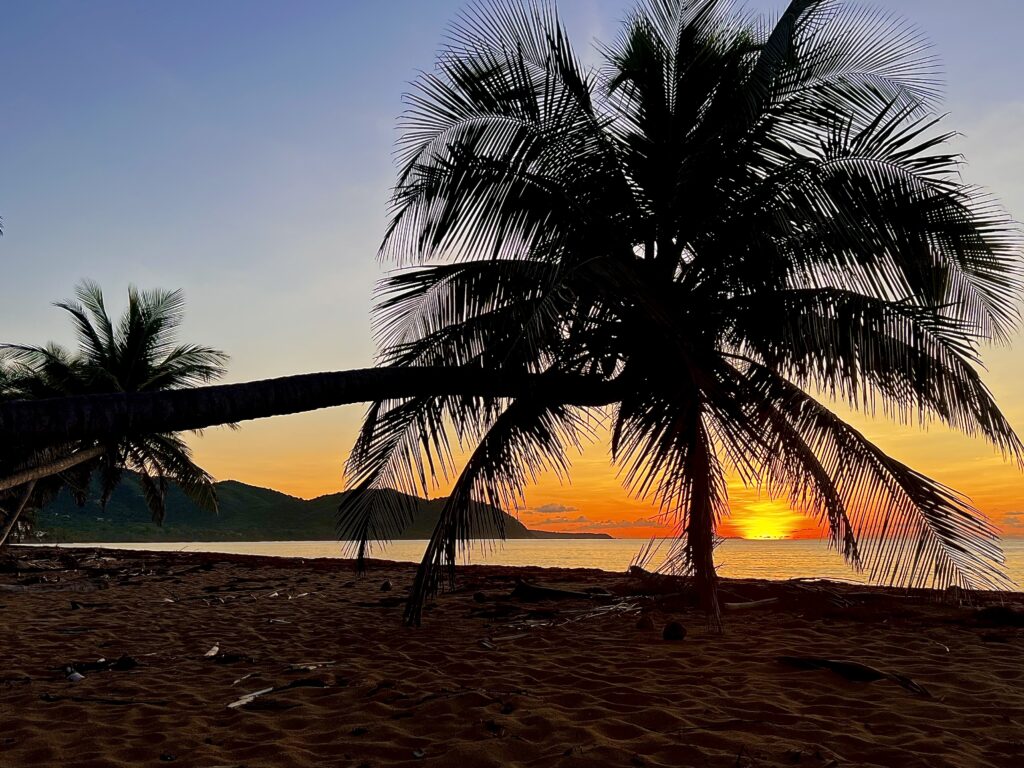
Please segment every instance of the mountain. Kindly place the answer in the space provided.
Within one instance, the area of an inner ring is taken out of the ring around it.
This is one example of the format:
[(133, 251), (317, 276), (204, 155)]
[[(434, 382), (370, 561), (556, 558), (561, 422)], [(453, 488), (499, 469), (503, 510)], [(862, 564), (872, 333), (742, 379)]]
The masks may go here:
[[(35, 515), (35, 530), (46, 533), (44, 540), (84, 542), (335, 540), (334, 515), (344, 493), (331, 494), (305, 500), (276, 491), (228, 480), (216, 484), (221, 511), (216, 516), (197, 507), (175, 486), (168, 491), (165, 522), (162, 528), (152, 523), (137, 479), (127, 473), (104, 509), (99, 505), (95, 491), (84, 507), (78, 508), (66, 490)], [(429, 539), (445, 501), (415, 498), (414, 520), (398, 539)], [(550, 538), (612, 538), (606, 534), (573, 534), (530, 530), (511, 515), (505, 514), (506, 537), (510, 539)], [(492, 538), (495, 534), (493, 527), (485, 526), (479, 538)], [(381, 490), (374, 493), (399, 494), (392, 490)]]

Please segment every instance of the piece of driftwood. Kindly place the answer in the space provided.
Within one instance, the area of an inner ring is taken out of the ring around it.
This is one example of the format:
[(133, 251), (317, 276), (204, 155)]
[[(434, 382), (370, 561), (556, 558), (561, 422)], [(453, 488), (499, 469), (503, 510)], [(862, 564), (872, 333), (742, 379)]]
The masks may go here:
[(789, 656), (781, 656), (776, 659), (781, 663), (800, 669), (827, 669), (848, 680), (862, 682), (871, 682), (883, 679), (891, 680), (907, 690), (927, 698), (932, 698), (931, 694), (926, 688), (910, 678), (901, 674), (888, 672), (857, 662), (828, 659), (819, 657)]
[(772, 597), (763, 599), (743, 602), (727, 602), (723, 603), (723, 608), (732, 611), (737, 611), (763, 607), (779, 602), (777, 597)]
[(227, 705), (228, 709), (236, 709), (242, 707), (247, 707), (252, 704), (259, 698), (268, 694), (277, 693), (296, 688), (324, 688), (329, 686), (322, 678), (306, 678), (296, 680), (281, 686), (263, 688), (245, 695)]
[(546, 600), (579, 599), (590, 600), (601, 596), (585, 592), (543, 586), (519, 580), (510, 594), (511, 598), (517, 599), (528, 602), (533, 602)]
[(664, 596), (670, 594), (682, 594), (689, 590), (690, 584), (686, 578), (681, 576), (658, 573), (649, 571), (637, 565), (631, 565), (628, 570), (628, 575), (640, 581), (640, 594), (660, 595)]

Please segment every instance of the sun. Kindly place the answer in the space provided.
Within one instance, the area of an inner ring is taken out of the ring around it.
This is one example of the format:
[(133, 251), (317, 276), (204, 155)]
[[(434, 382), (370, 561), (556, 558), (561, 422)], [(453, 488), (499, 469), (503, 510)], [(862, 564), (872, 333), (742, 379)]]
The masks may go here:
[(763, 499), (734, 505), (729, 520), (729, 528), (737, 535), (745, 539), (758, 540), (774, 540), (791, 539), (805, 522), (802, 516), (790, 508), (786, 502), (778, 500), (767, 500)]

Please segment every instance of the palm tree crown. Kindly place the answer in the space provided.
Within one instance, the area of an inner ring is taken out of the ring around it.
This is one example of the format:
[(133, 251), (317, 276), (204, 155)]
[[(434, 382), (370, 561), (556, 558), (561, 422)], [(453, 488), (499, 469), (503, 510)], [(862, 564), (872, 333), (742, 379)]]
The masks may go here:
[[(52, 343), (42, 347), (6, 344), (2, 383), (7, 398), (37, 399), (99, 393), (138, 393), (187, 388), (212, 381), (223, 375), (227, 355), (209, 347), (177, 342), (177, 330), (184, 313), (184, 298), (181, 291), (142, 291), (129, 287), (127, 310), (116, 325), (108, 314), (100, 287), (85, 281), (76, 289), (76, 300), (56, 304), (72, 317), (79, 346), (73, 351)], [(84, 501), (91, 475), (99, 473), (102, 503), (106, 503), (125, 469), (136, 472), (155, 523), (163, 520), (167, 484), (173, 480), (196, 504), (216, 512), (216, 496), (211, 476), (191, 461), (191, 450), (177, 433), (146, 433), (111, 437), (101, 441), (83, 440), (32, 451), (30, 463), (46, 464), (59, 457), (94, 456), (50, 479), (49, 486), (67, 484), (80, 501)], [(40, 488), (40, 499), (53, 494), (45, 482)], [(16, 449), (12, 455), (24, 466), (24, 450)]]
[[(376, 314), (384, 364), (581, 374), (616, 383), (622, 393), (610, 410), (576, 408), (538, 393), (516, 399), (422, 396), (372, 404), (348, 465), (354, 492), (339, 511), (339, 534), (360, 544), (390, 537), (408, 518), (408, 510), (359, 491), (383, 485), (426, 491), (440, 478), (454, 477), (453, 490), (421, 564), (406, 620), (419, 621), (419, 606), (471, 536), (486, 502), (507, 508), (521, 501), (524, 485), (541, 470), (568, 471), (570, 450), (588, 438), (595, 418), (610, 420), (612, 458), (632, 493), (655, 500), (677, 526), (676, 565), (692, 575), (708, 609), (717, 612), (712, 551), (716, 526), (727, 511), (726, 476), (785, 497), (824, 524), (831, 544), (852, 564), (896, 584), (975, 587), (1003, 582), (994, 527), (963, 497), (886, 455), (827, 406), (830, 400), (921, 424), (933, 420), (984, 438), (1020, 462), (1023, 447), (977, 373), (979, 344), (1008, 339), (1016, 326), (1021, 270), (1019, 229), (994, 200), (963, 182), (933, 110), (938, 93), (936, 66), (920, 36), (904, 22), (828, 0), (793, 0), (774, 25), (738, 10), (728, 0), (645, 0), (634, 10), (597, 71), (581, 67), (550, 4), (500, 5), (471, 11), (457, 21), (432, 73), (419, 77), (403, 118), (393, 218), (380, 253), (402, 267), (383, 282)], [(453, 438), (470, 452), (460, 468), (453, 461)]]

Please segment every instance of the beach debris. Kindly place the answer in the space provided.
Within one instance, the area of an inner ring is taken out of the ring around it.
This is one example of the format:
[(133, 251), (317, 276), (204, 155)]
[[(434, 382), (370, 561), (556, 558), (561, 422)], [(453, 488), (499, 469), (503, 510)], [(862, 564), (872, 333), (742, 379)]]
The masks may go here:
[(220, 652), (219, 644), (214, 644), (204, 655), (204, 657), (215, 657)]
[(490, 650), (497, 650), (497, 645), (488, 639), (482, 639), (479, 641), (479, 645), (484, 648)]
[(508, 603), (496, 603), (492, 606), (484, 608), (477, 608), (471, 609), (471, 615), (480, 618), (494, 619), (495, 618), (504, 618), (523, 613), (523, 610), (519, 606)]
[(71, 667), (67, 667), (66, 676), (67, 681), (74, 683), (80, 682), (80, 681), (85, 679), (85, 676), (81, 674)]
[(426, 752), (421, 749), (417, 749), (412, 752), (413, 757), (417, 759), (424, 759), (426, 756)]
[(639, 630), (648, 631), (652, 631), (656, 628), (653, 620), (650, 616), (645, 614), (638, 619), (636, 623), (636, 628)]
[(237, 685), (240, 683), (257, 675), (259, 673), (248, 673), (237, 679), (232, 683), (232, 687)]
[(290, 624), (293, 622), (283, 619), (276, 618), (272, 618), (268, 620), (268, 624)]
[(248, 655), (236, 653), (226, 653), (220, 652), (212, 657), (212, 661), (217, 664), (226, 665), (242, 662), (252, 664), (256, 662), (255, 658)]
[(114, 671), (125, 671), (137, 668), (142, 665), (137, 660), (130, 656), (123, 655), (108, 665), (108, 669)]
[(770, 597), (757, 600), (741, 602), (727, 602), (723, 603), (723, 608), (732, 611), (737, 611), (763, 607), (777, 603), (780, 599), (776, 597)]
[[(90, 662), (73, 662), (63, 667), (63, 671), (71, 682), (77, 682), (84, 673), (111, 671), (127, 671), (142, 665), (131, 656), (123, 655), (113, 661), (103, 658)], [(76, 679), (72, 679), (72, 673), (81, 676)]]
[(683, 577), (652, 572), (638, 565), (633, 565), (627, 570), (628, 575), (640, 581), (641, 590), (642, 594), (674, 594), (684, 591), (690, 586), (687, 580)]
[(338, 662), (331, 660), (333, 661), (313, 662), (290, 665), (286, 670), (286, 672), (310, 672), (322, 668), (333, 666)]
[(685, 639), (687, 632), (686, 628), (680, 623), (676, 621), (670, 621), (665, 626), (663, 630), (663, 639), (666, 641), (680, 641)]
[(494, 719), (487, 719), (483, 721), (483, 725), (487, 732), (493, 736), (500, 737), (507, 735), (507, 731), (504, 726), (503, 726)]
[(898, 673), (886, 672), (858, 662), (828, 659), (819, 657), (795, 656), (781, 656), (776, 659), (781, 663), (800, 669), (826, 669), (848, 680), (858, 682), (871, 682), (883, 679), (891, 680), (912, 693), (928, 698), (932, 698), (932, 694), (923, 686), (906, 676)]
[[(323, 677), (297, 679), (287, 684), (280, 686), (263, 688), (244, 695), (226, 706), (230, 709), (236, 709), (242, 707), (250, 708), (259, 698), (268, 694), (275, 693), (297, 688), (326, 688), (328, 684)], [(252, 708), (281, 709), (287, 709), (296, 706), (278, 702), (259, 705), (261, 706)]]
[(391, 591), (393, 587), (392, 583), (389, 579), (385, 579), (380, 586), (380, 591), (386, 592)]
[(593, 599), (596, 595), (586, 592), (549, 587), (533, 584), (519, 579), (509, 597), (528, 602), (548, 600), (575, 599)]
[(235, 701), (228, 704), (226, 708), (235, 709), (250, 704), (259, 697), (272, 692), (275, 690), (273, 686), (265, 688), (244, 695)]

